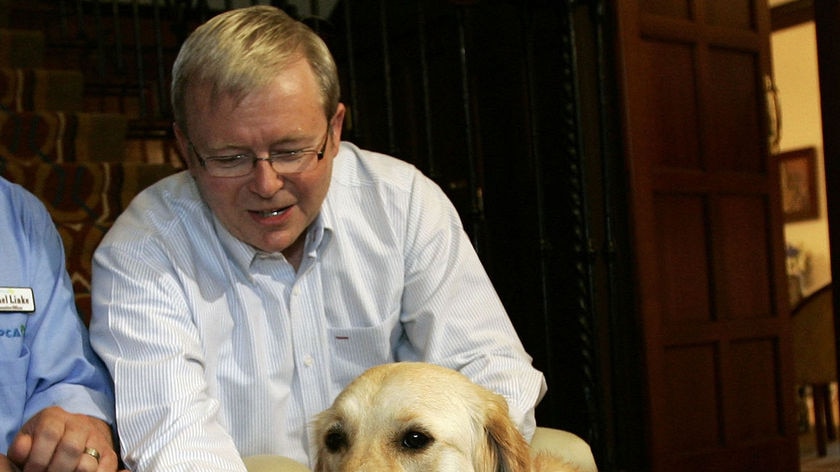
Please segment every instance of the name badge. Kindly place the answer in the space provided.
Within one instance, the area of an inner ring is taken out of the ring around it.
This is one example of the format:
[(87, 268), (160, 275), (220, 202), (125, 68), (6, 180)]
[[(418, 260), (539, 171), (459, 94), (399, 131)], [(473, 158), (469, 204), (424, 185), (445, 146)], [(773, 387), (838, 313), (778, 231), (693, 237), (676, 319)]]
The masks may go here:
[(34, 294), (32, 288), (22, 288), (0, 287), (0, 312), (18, 312), (31, 313), (35, 311), (35, 307)]

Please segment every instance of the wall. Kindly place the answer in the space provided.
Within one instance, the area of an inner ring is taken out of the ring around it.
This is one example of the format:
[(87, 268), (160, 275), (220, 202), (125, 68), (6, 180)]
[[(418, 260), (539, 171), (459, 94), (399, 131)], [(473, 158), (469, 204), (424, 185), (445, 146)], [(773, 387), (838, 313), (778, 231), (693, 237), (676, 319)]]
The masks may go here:
[(804, 24), (774, 32), (771, 38), (774, 76), (781, 108), (781, 129), (780, 152), (811, 146), (816, 148), (818, 157), (817, 176), (818, 198), (820, 211), (818, 219), (785, 224), (785, 242), (801, 247), (807, 256), (806, 271), (800, 279), (802, 292), (805, 296), (831, 281), (824, 170), (822, 155), (822, 136), (815, 26), (813, 22)]

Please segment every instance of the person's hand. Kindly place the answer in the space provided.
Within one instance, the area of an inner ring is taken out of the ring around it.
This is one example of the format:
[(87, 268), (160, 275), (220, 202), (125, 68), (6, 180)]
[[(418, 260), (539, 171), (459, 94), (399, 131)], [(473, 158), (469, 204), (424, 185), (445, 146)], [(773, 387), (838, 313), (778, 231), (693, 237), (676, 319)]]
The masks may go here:
[[(69, 413), (59, 407), (49, 407), (41, 411), (24, 424), (14, 439), (8, 451), (8, 458), (25, 472), (40, 472), (48, 470), (55, 472), (115, 472), (118, 466), (118, 457), (112, 446), (112, 438), (109, 426), (101, 420), (89, 416)], [(4, 472), (3, 465), (0, 460), (0, 472)]]

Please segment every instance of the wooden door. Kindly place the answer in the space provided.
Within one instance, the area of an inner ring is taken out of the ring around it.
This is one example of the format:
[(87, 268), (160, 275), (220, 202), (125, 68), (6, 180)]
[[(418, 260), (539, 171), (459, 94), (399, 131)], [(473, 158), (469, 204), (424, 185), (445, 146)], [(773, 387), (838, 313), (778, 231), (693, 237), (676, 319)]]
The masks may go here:
[(651, 471), (798, 471), (797, 442), (788, 304), (786, 300), (782, 228), (778, 197), (778, 170), (769, 164), (767, 107), (763, 81), (770, 70), (769, 14), (766, 2), (751, 0), (624, 0), (616, 2), (624, 115), (624, 141), (630, 190), (629, 203), (636, 268), (640, 323), (643, 335)]

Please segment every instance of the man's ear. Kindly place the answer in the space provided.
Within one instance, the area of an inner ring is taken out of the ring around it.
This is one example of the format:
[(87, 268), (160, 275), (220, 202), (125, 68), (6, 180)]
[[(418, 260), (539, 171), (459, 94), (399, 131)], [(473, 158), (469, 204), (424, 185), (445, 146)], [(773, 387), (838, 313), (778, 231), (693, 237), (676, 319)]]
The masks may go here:
[(339, 103), (333, 116), (330, 120), (330, 127), (332, 134), (332, 141), (336, 143), (340, 142), (346, 111), (346, 107), (343, 103)]
[(183, 161), (191, 172), (198, 164), (195, 158), (190, 151), (189, 141), (185, 132), (181, 130), (180, 126), (175, 122), (173, 122), (173, 129), (177, 145)]

